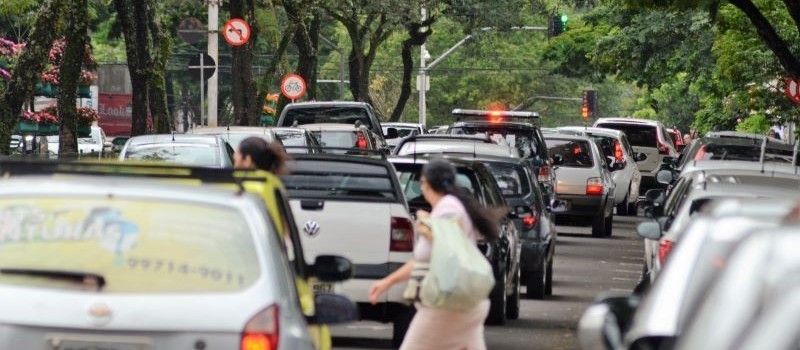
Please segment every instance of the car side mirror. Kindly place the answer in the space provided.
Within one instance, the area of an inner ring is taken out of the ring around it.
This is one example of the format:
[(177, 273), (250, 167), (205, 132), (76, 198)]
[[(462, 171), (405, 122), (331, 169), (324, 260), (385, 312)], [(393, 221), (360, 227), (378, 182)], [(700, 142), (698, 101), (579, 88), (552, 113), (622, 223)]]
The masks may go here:
[(350, 260), (341, 256), (329, 255), (321, 255), (316, 258), (313, 266), (311, 267), (312, 273), (319, 281), (326, 282), (340, 282), (352, 278), (353, 274), (353, 266)]
[(387, 131), (384, 136), (385, 136), (386, 139), (395, 139), (399, 137), (399, 133), (397, 129), (395, 128), (387, 128)]
[(619, 349), (623, 347), (623, 330), (628, 328), (638, 304), (638, 298), (634, 297), (611, 297), (599, 301), (588, 307), (579, 320), (578, 329), (578, 339), (582, 350), (608, 350)]
[(659, 184), (668, 185), (672, 184), (675, 179), (674, 174), (672, 170), (665, 169), (657, 172), (656, 176), (656, 180)]
[(567, 211), (567, 207), (565, 202), (560, 200), (553, 200), (550, 205), (550, 212), (558, 214), (559, 213), (563, 213)]
[(653, 203), (658, 205), (662, 205), (665, 203), (666, 199), (666, 191), (663, 189), (649, 189), (645, 194), (645, 198), (649, 201)]
[(659, 240), (663, 234), (660, 222), (653, 220), (641, 222), (637, 225), (636, 230), (639, 236), (645, 239), (655, 240)]
[(637, 162), (641, 162), (647, 160), (648, 156), (644, 153), (636, 153), (634, 156), (634, 160)]
[(560, 154), (557, 154), (553, 155), (553, 165), (562, 165), (564, 161), (564, 159), (562, 155)]
[(334, 294), (322, 293), (315, 295), (315, 314), (307, 318), (308, 323), (314, 325), (318, 325), (322, 324), (327, 325), (339, 324), (352, 322), (358, 320), (359, 315), (357, 306), (350, 300), (346, 297)]

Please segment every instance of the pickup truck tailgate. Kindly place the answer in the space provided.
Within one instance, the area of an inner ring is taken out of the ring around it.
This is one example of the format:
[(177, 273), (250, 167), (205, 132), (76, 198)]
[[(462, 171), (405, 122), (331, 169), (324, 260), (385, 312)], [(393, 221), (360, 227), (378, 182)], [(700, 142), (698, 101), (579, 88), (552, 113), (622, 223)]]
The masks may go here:
[(300, 232), (306, 259), (310, 265), (318, 255), (340, 255), (349, 259), (356, 265), (370, 264), (385, 264), (389, 257), (391, 214), (391, 206), (380, 203), (293, 199), (289, 202)]

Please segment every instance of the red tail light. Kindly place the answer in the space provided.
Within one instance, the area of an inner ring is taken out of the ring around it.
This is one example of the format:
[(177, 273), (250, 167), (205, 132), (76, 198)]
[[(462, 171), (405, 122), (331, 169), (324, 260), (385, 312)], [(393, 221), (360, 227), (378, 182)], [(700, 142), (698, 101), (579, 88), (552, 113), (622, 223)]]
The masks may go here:
[(279, 310), (277, 305), (272, 305), (253, 316), (246, 324), (242, 333), (241, 342), (241, 350), (274, 350), (278, 349), (279, 337)]
[(663, 265), (672, 248), (673, 248), (673, 242), (669, 240), (664, 239), (660, 241), (658, 255), (660, 263)]
[(706, 147), (704, 146), (700, 148), (694, 158), (694, 160), (702, 160), (705, 158), (706, 152)]
[(413, 251), (414, 237), (414, 232), (412, 222), (406, 218), (396, 217), (391, 217), (390, 242), (390, 251), (401, 252), (409, 252)]
[(617, 163), (622, 163), (624, 160), (624, 156), (622, 150), (621, 145), (619, 141), (616, 141), (615, 144), (614, 156)]
[(533, 211), (533, 215), (523, 218), (522, 221), (523, 224), (525, 229), (527, 230), (531, 229), (535, 227), (537, 223), (538, 212), (534, 209)]
[(669, 155), (669, 149), (667, 145), (660, 140), (658, 140), (658, 144), (659, 154), (664, 155)]
[(540, 182), (547, 183), (551, 181), (551, 170), (550, 166), (542, 166), (539, 168), (538, 177), (538, 181)]
[(357, 142), (356, 144), (358, 149), (366, 149), (367, 147), (367, 141), (365, 136), (361, 132), (357, 132)]
[(586, 195), (600, 195), (603, 193), (603, 189), (602, 180), (599, 178), (590, 178), (587, 182), (586, 191)]

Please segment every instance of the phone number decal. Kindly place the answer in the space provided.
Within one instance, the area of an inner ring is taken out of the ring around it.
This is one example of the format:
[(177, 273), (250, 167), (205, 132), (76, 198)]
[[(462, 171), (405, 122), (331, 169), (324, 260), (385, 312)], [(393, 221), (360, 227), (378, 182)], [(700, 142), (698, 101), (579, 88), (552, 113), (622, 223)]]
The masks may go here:
[(245, 279), (244, 275), (234, 273), (220, 269), (212, 268), (207, 266), (187, 264), (168, 260), (140, 258), (127, 258), (127, 266), (132, 269), (152, 272), (173, 273), (189, 276), (190, 275), (196, 276), (216, 282), (231, 284), (237, 283), (240, 287), (245, 285)]

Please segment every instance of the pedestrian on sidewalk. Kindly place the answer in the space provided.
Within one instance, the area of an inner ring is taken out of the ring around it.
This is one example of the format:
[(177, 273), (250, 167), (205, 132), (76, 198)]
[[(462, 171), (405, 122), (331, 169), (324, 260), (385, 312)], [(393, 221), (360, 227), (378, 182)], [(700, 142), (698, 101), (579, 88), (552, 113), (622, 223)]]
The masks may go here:
[(259, 137), (248, 137), (242, 141), (234, 154), (234, 168), (238, 170), (263, 170), (278, 175), (283, 175), (286, 171), (286, 164), (290, 157), (286, 153), (277, 143), (270, 143)]
[[(457, 185), (455, 168), (445, 160), (433, 160), (424, 167), (420, 187), (425, 200), (432, 205), (432, 212), (418, 211), (417, 219), (428, 216), (432, 218), (457, 218), (464, 234), (474, 241), (481, 239), (494, 240), (498, 238), (498, 223), (502, 212), (483, 207), (469, 191)], [(465, 312), (427, 307), (418, 302), (415, 304), (417, 311), (410, 325), (400, 350), (485, 350), (484, 323), (490, 308), (490, 301), (486, 298), (470, 311)], [(428, 226), (418, 221), (415, 227), (420, 236), (414, 248), (414, 258), (392, 274), (377, 282), (370, 288), (369, 295), (370, 301), (375, 305), (381, 295), (393, 285), (410, 280), (415, 262), (430, 263), (433, 234)]]

